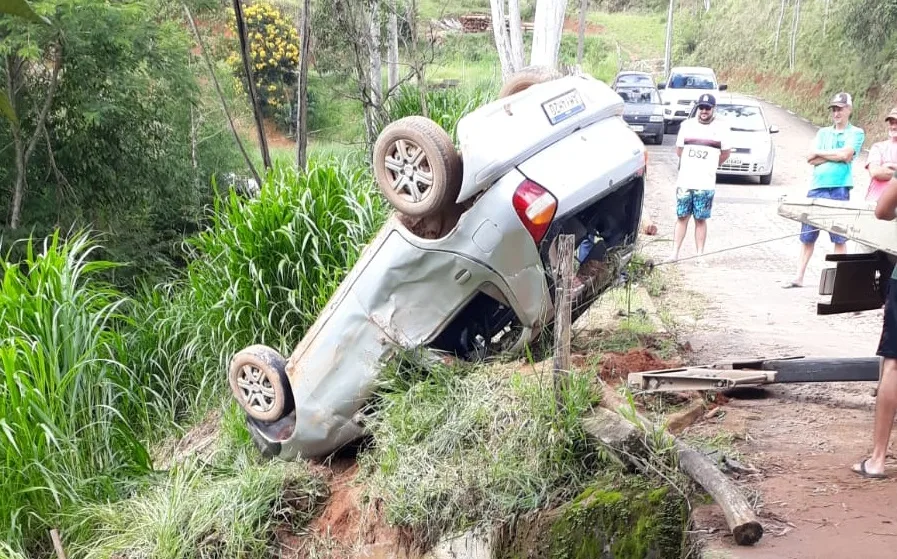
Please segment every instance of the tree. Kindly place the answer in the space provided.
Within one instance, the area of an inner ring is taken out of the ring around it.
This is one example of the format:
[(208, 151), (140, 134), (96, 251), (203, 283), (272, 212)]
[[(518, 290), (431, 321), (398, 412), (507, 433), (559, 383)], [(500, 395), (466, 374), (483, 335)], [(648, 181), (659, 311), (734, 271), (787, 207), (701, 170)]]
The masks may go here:
[(398, 25), (398, 18), (396, 0), (389, 0), (388, 9), (387, 35), (388, 49), (388, 56), (387, 60), (388, 70), (388, 79), (387, 84), (388, 90), (392, 90), (397, 86), (399, 79), (399, 48)]
[(552, 68), (556, 67), (560, 43), (567, 0), (537, 0), (534, 22), (533, 38), (530, 62), (531, 65), (547, 66)]
[(300, 51), (300, 67), (298, 80), (297, 105), (298, 103), (297, 126), (296, 130), (297, 136), (297, 168), (301, 171), (306, 168), (307, 154), (308, 114), (307, 107), (308, 103), (307, 80), (310, 44), (310, 23), (311, 17), (310, 8), (310, 0), (303, 0), (299, 30), (301, 46)]
[[(491, 0), (492, 23), (494, 38), (502, 70), (502, 76), (504, 81), (514, 73), (518, 71), (525, 65), (519, 6), (519, 0)], [(505, 15), (506, 2), (508, 15)]]

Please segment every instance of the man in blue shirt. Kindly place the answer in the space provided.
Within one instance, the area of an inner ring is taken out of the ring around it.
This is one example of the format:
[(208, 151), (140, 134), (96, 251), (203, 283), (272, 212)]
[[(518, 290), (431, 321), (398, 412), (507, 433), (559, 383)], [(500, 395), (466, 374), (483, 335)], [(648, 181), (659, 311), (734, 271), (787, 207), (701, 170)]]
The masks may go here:
[[(852, 106), (852, 96), (844, 91), (835, 95), (829, 105), (832, 116), (833, 125), (819, 129), (814, 140), (813, 147), (807, 157), (808, 163), (814, 166), (813, 172), (812, 187), (806, 195), (811, 198), (823, 198), (846, 201), (850, 199), (850, 192), (853, 186), (852, 164), (860, 152), (865, 139), (864, 130), (849, 123)], [(806, 224), (802, 224), (800, 239), (802, 244), (798, 272), (794, 280), (782, 287), (799, 287), (803, 285), (805, 271), (813, 253), (819, 230)], [(846, 238), (833, 233), (829, 233), (830, 240), (834, 243), (834, 251), (837, 255), (846, 253)]]

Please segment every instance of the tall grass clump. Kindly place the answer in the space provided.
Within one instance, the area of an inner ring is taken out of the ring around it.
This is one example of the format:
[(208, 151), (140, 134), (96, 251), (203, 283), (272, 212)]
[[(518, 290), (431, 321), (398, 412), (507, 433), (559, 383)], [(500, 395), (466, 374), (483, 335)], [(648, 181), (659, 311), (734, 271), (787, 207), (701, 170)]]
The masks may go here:
[(332, 159), (312, 161), (302, 176), (289, 166), (277, 166), (270, 172), (257, 198), (245, 199), (232, 192), (216, 201), (209, 228), (189, 241), (190, 261), (184, 278), (169, 285), (145, 290), (137, 321), (144, 326), (131, 341), (136, 361), (144, 365), (140, 373), (158, 394), (156, 415), (174, 424), (181, 422), (187, 412), (195, 418), (225, 393), (227, 363), (235, 352), (254, 343), (268, 344), (287, 356), (314, 320), (385, 218), (386, 208), (367, 169)]
[(271, 537), (276, 524), (298, 529), (310, 519), (325, 490), (322, 482), (311, 474), (304, 462), (257, 464), (243, 452), (226, 466), (205, 465), (194, 460), (179, 464), (135, 493), (132, 497), (115, 503), (90, 505), (79, 511), (75, 533), (79, 538), (72, 546), (75, 555), (87, 559), (130, 558), (187, 559), (202, 557), (232, 558), (274, 556)]
[[(426, 99), (429, 118), (441, 126), (449, 135), (453, 141), (457, 143), (456, 127), (458, 122), (463, 116), (494, 99), (489, 90), (482, 88), (444, 88), (427, 90)], [(423, 114), (423, 110), (419, 90), (416, 86), (409, 84), (403, 84), (389, 101), (388, 108), (388, 121), (391, 122), (407, 116)]]
[(402, 366), (388, 373), (371, 412), (372, 448), (359, 457), (362, 476), (372, 499), (382, 499), (387, 522), (412, 529), (423, 541), (433, 542), (444, 532), (464, 529), (483, 521), (500, 521), (514, 514), (545, 507), (576, 494), (586, 484), (590, 464), (598, 458), (590, 453), (581, 421), (582, 414), (594, 403), (587, 377), (573, 374), (563, 392), (564, 410), (557, 411), (551, 379), (517, 372), (499, 373), (487, 369), (436, 364), (426, 369)]
[(24, 249), (24, 259), (16, 263), (0, 262), (3, 277), (0, 286), (0, 360), (3, 376), (0, 392), (0, 539), (12, 545), (46, 539), (46, 528), (60, 512), (78, 502), (115, 496), (115, 481), (149, 468), (147, 454), (122, 412), (139, 414), (145, 394), (133, 391), (131, 372), (122, 362), (125, 346), (122, 330), (127, 322), (121, 311), (128, 300), (119, 292), (95, 279), (97, 275), (114, 264), (92, 259), (97, 246), (83, 233), (74, 234), (63, 243), (58, 232), (37, 246), (29, 238)]

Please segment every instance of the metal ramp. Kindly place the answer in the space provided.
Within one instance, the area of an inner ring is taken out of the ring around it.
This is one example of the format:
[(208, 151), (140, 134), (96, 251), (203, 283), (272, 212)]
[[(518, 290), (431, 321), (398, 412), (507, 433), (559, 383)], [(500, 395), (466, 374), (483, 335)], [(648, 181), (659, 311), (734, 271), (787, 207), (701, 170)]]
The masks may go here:
[(829, 382), (877, 382), (879, 377), (879, 357), (847, 358), (821, 358), (787, 357), (774, 359), (765, 358), (719, 363), (712, 365), (649, 371), (629, 374), (627, 380), (630, 389), (647, 392), (666, 392), (696, 390), (726, 390), (741, 386), (758, 386), (770, 384)]

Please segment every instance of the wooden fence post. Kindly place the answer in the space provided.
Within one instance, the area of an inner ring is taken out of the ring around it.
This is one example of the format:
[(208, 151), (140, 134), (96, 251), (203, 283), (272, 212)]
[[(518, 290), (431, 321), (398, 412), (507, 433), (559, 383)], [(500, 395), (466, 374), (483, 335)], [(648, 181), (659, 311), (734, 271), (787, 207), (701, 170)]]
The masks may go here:
[(556, 402), (558, 411), (562, 409), (563, 402), (562, 389), (571, 366), (571, 326), (572, 300), (571, 296), (573, 273), (574, 243), (574, 236), (566, 234), (558, 236), (557, 253), (558, 260), (555, 278), (555, 294), (554, 348), (553, 379)]

